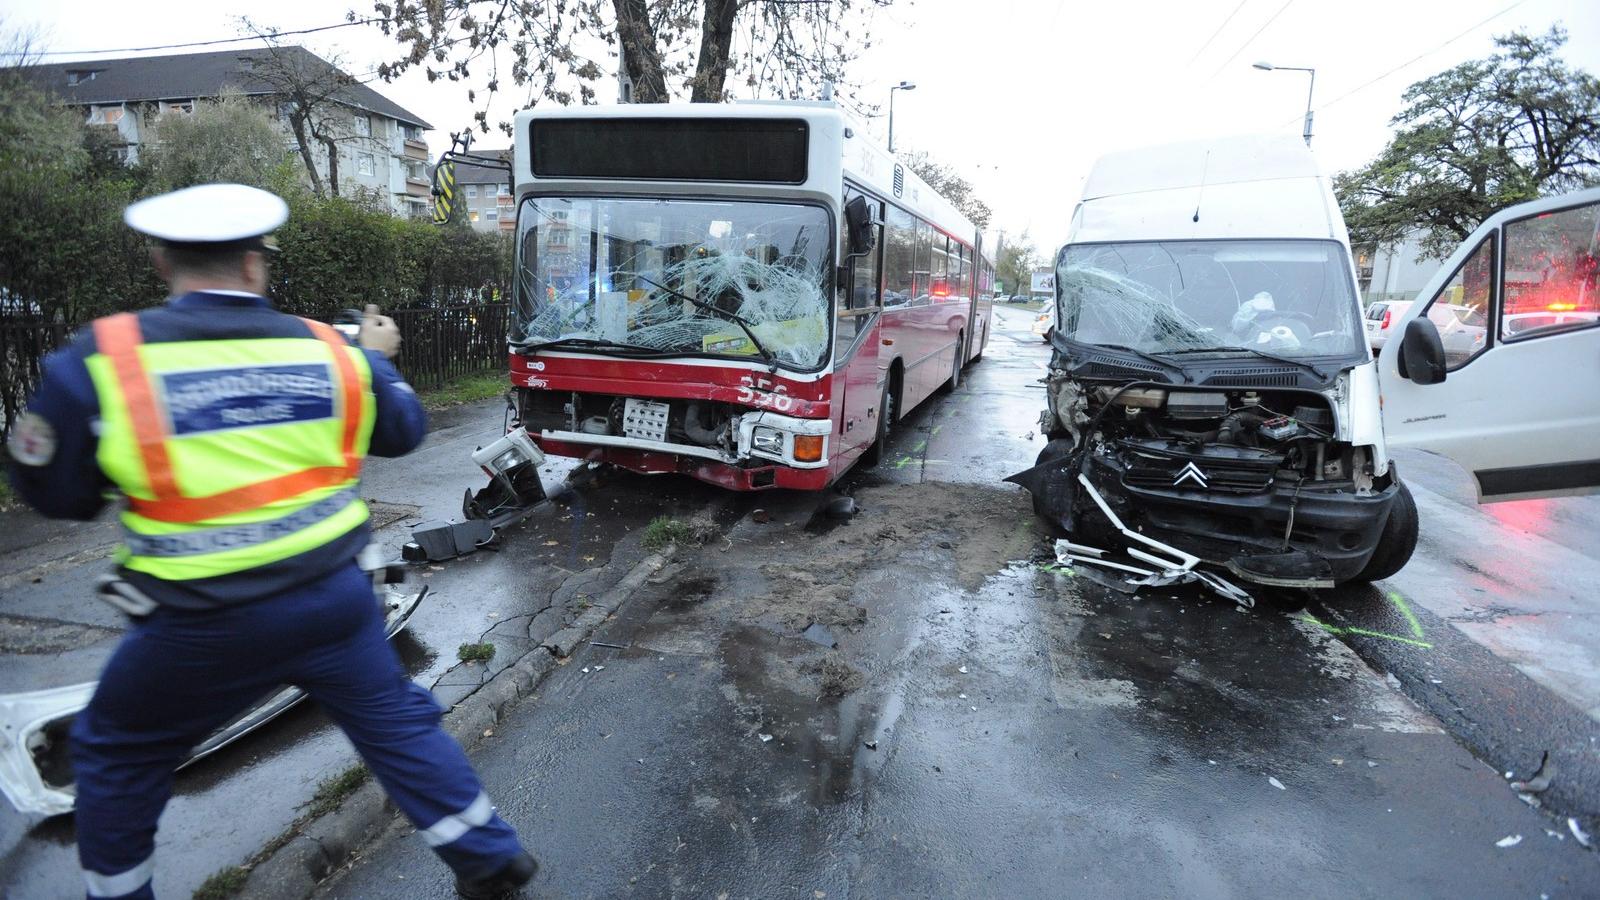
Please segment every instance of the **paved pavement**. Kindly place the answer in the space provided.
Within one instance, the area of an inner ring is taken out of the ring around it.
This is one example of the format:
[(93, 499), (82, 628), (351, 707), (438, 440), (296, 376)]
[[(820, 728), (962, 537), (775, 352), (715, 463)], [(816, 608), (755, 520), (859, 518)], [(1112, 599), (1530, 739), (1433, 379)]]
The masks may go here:
[[(1424, 542), (1412, 566), (1385, 585), (1328, 595), (1306, 610), (1280, 599), (1249, 614), (1184, 590), (1131, 598), (1048, 567), (1047, 544), (1019, 492), (997, 479), (1031, 462), (1046, 347), (1026, 332), (1027, 316), (1002, 310), (989, 350), (959, 390), (919, 409), (896, 434), (883, 467), (846, 479), (863, 512), (839, 526), (815, 515), (820, 497), (768, 495), (763, 516), (748, 516), (626, 607), (602, 638), (553, 675), (537, 698), (503, 721), (477, 759), (491, 794), (544, 863), (531, 895), (555, 897), (1392, 896), (1597, 896), (1600, 860), (1567, 833), (1567, 815), (1595, 828), (1594, 626), (1580, 582), (1593, 572), (1594, 501), (1482, 511), (1462, 505), (1461, 476), (1430, 457), (1404, 460), (1422, 506)], [(322, 893), (327, 897), (448, 896), (447, 874), (401, 821)], [(1500, 769), (1528, 775), (1546, 749), (1563, 762), (1542, 810), (1517, 799)]]

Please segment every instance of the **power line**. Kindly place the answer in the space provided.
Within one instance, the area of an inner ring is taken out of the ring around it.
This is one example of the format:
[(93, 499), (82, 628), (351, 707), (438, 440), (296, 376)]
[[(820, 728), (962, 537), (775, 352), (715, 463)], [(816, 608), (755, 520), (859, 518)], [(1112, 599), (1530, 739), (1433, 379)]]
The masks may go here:
[(1232, 20), (1249, 0), (1241, 0), (1195, 53), (1185, 66), (1192, 66)]
[(1214, 79), (1219, 74), (1284, 12), (1293, 4), (1296, 0), (1288, 0), (1270, 17), (1242, 44), (1222, 64), (1210, 78)]
[(31, 52), (27, 51), (10, 51), (6, 55), (36, 56), (95, 55), (113, 53), (127, 53), (187, 48), (237, 43), (316, 33), (347, 27), (372, 24), (381, 20), (375, 19), (364, 19), (298, 30), (270, 32), (265, 34), (243, 37), (141, 47), (115, 48), (111, 49)]
[[(1524, 4), (1527, 0), (1518, 0), (1479, 22), (1435, 47), (1415, 57), (1324, 103), (1318, 105), (1318, 109), (1325, 109), (1391, 76), (1417, 62), (1439, 51), (1505, 14)], [(1292, 121), (1300, 121), (1299, 116)]]

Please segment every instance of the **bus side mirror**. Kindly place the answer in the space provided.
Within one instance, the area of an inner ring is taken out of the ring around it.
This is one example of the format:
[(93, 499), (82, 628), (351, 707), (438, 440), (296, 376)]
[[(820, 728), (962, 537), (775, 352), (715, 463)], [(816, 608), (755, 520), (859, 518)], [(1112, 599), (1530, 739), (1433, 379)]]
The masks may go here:
[(849, 255), (853, 257), (865, 255), (874, 249), (874, 226), (878, 224), (866, 198), (858, 195), (847, 203), (844, 210), (846, 223)]
[(1402, 340), (1397, 366), (1399, 374), (1423, 385), (1438, 383), (1446, 379), (1446, 359), (1441, 337), (1435, 324), (1424, 314), (1409, 322)]

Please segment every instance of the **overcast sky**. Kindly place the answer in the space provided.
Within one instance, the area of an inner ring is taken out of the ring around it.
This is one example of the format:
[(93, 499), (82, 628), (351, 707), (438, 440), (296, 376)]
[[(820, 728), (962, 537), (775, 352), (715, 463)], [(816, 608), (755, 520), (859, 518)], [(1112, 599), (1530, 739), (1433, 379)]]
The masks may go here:
[[(965, 173), (996, 212), (995, 225), (1014, 235), (1028, 229), (1042, 248), (1059, 244), (1084, 176), (1096, 155), (1120, 147), (1218, 134), (1269, 131), (1300, 132), (1308, 83), (1306, 73), (1255, 71), (1253, 61), (1316, 68), (1314, 148), (1330, 171), (1358, 166), (1382, 148), (1405, 86), (1427, 75), (1490, 52), (1492, 36), (1518, 28), (1541, 32), (1559, 21), (1569, 30), (1568, 62), (1600, 71), (1600, 4), (1591, 0), (1125, 0), (901, 0), (875, 18), (875, 45), (854, 71), (869, 97), (887, 98), (887, 86), (909, 79), (919, 87), (895, 98), (896, 141), (901, 149), (925, 149)], [(134, 47), (238, 36), (240, 15), (284, 31), (340, 22), (345, 6), (326, 0), (165, 0), (156, 7), (119, 0), (6, 0), (1, 13), (6, 30), (37, 27), (42, 48), (57, 51)], [(447, 147), (447, 134), (470, 124), (464, 85), (427, 82), (415, 73), (391, 84), (372, 85), (435, 126), (429, 142), (435, 154)], [(366, 74), (394, 53), (394, 42), (364, 26), (293, 38), (322, 55), (341, 57), (352, 74)], [(495, 115), (507, 118), (518, 98), (507, 95)], [(871, 127), (880, 141), (886, 139), (886, 121), (880, 116)], [(504, 137), (489, 136), (479, 146), (505, 146)], [(371, 8), (360, 0), (352, 6), (363, 15)]]

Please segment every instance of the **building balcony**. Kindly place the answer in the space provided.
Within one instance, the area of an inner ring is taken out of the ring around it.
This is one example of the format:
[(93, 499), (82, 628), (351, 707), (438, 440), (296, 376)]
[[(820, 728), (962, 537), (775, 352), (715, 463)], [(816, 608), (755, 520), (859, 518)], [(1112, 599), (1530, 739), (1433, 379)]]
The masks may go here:
[(426, 180), (407, 178), (405, 192), (407, 196), (416, 197), (431, 197), (431, 184)]
[(403, 140), (403, 155), (408, 158), (427, 161), (429, 157), (427, 144), (423, 141), (408, 138)]

